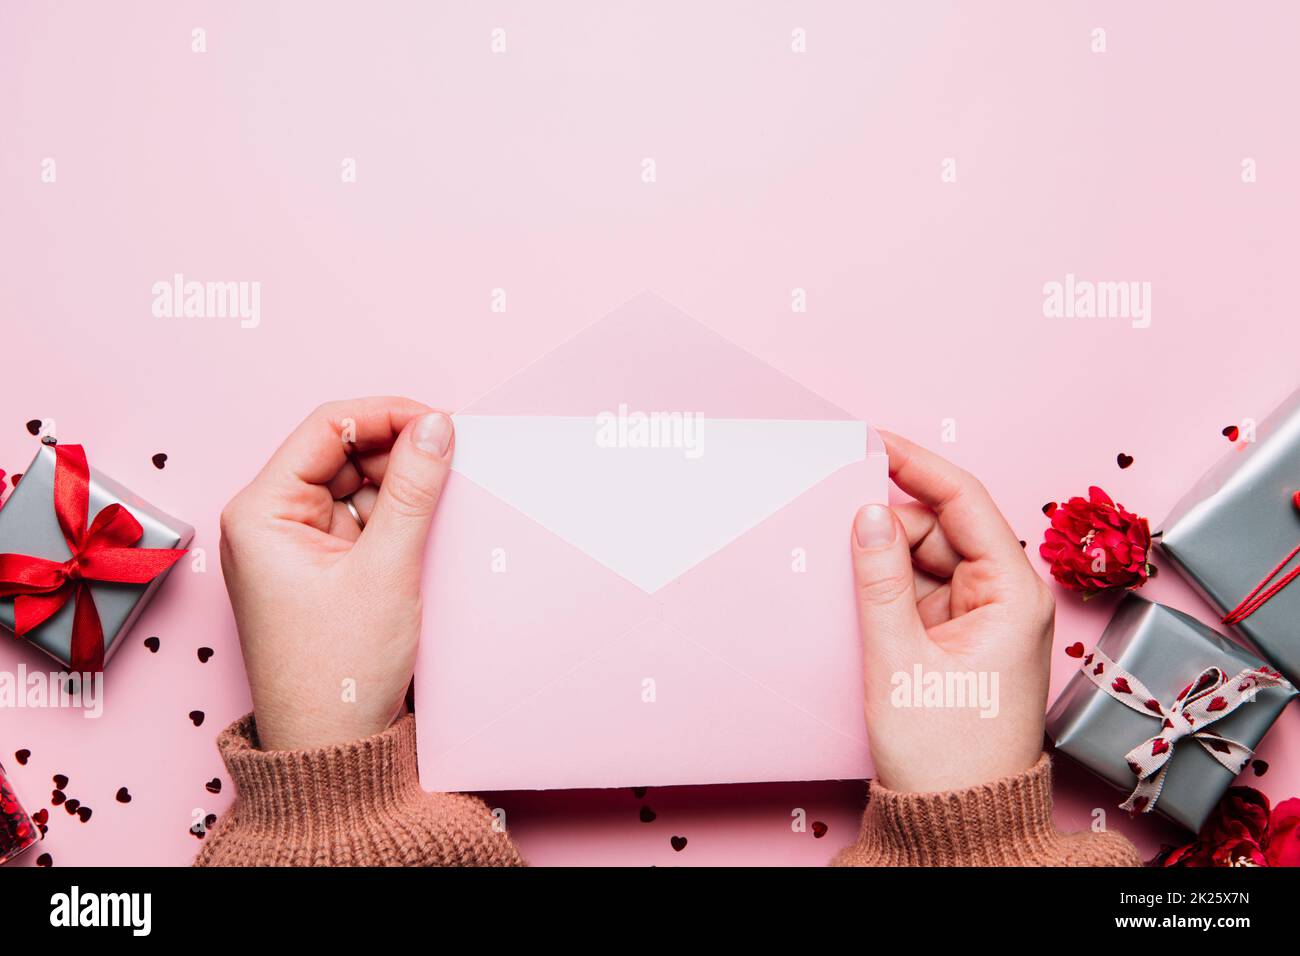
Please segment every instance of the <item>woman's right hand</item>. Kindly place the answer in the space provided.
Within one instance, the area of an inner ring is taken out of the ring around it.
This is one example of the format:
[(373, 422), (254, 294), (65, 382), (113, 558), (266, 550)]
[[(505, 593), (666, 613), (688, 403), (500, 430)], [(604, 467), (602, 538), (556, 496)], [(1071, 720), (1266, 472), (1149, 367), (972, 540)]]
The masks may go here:
[[(865, 710), (871, 749), (879, 783), (893, 791), (931, 792), (964, 788), (1025, 772), (1037, 762), (1042, 751), (1055, 606), (1052, 594), (1035, 572), (1016, 536), (985, 489), (973, 476), (902, 437), (882, 432), (888, 450), (891, 479), (917, 500), (899, 505), (869, 504), (858, 512), (851, 537), (862, 641), (865, 646)], [(967, 699), (964, 706), (914, 706), (912, 688), (918, 664), (923, 677), (949, 684), (949, 675), (962, 675), (966, 686), (984, 686), (993, 691), (989, 708)]]

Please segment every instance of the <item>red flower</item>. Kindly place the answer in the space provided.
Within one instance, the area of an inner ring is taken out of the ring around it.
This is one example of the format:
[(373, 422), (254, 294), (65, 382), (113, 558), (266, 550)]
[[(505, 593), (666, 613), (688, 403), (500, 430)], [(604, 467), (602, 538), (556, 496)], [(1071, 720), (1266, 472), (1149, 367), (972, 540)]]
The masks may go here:
[(1265, 850), (1268, 866), (1300, 866), (1300, 799), (1291, 798), (1278, 804), (1271, 815)]
[(1067, 589), (1083, 591), (1085, 599), (1111, 589), (1133, 589), (1141, 586), (1149, 576), (1151, 568), (1147, 560), (1151, 539), (1148, 521), (1118, 506), (1102, 489), (1089, 487), (1089, 498), (1074, 497), (1050, 510), (1051, 523), (1039, 548), (1041, 557), (1050, 563), (1052, 576)]
[(1169, 850), (1157, 859), (1159, 865), (1170, 867), (1273, 866), (1300, 866), (1300, 799), (1293, 798), (1284, 801), (1271, 811), (1268, 797), (1250, 787), (1231, 787), (1203, 826), (1196, 841), (1184, 847)]

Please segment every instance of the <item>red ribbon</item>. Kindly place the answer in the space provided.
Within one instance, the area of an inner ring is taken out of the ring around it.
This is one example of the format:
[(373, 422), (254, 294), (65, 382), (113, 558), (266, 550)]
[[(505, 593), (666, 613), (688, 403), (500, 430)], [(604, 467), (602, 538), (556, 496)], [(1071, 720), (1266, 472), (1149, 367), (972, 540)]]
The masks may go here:
[(147, 584), (171, 567), (187, 552), (182, 549), (136, 549), (144, 531), (135, 517), (122, 504), (113, 504), (100, 511), (87, 528), (89, 504), (89, 470), (84, 450), (80, 445), (57, 445), (54, 481), (54, 509), (71, 557), (64, 563), (30, 555), (0, 554), (0, 598), (14, 597), (15, 635), (22, 638), (44, 623), (73, 598), (75, 602), (70, 661), (72, 672), (96, 672), (103, 669), (105, 649), (102, 624), (88, 582)]
[(1270, 586), (1270, 582), (1281, 573), (1295, 556), (1300, 553), (1300, 546), (1297, 546), (1233, 609), (1221, 619), (1223, 624), (1236, 625), (1250, 616), (1300, 575), (1300, 564)]

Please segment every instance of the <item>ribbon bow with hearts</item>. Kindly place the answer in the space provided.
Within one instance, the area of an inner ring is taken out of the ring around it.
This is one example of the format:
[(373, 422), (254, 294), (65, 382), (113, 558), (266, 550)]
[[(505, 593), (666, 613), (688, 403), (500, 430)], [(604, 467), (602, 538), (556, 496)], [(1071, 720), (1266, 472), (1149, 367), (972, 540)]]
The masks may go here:
[(14, 598), (15, 636), (22, 638), (47, 621), (71, 599), (75, 601), (70, 660), (74, 672), (96, 672), (103, 669), (105, 650), (102, 624), (89, 585), (93, 582), (145, 585), (167, 570), (187, 552), (183, 549), (147, 549), (134, 547), (143, 536), (143, 527), (122, 504), (113, 504), (100, 511), (88, 527), (89, 469), (83, 448), (78, 445), (59, 445), (55, 447), (56, 459), (53, 496), (55, 513), (71, 556), (64, 562), (23, 554), (0, 554), (0, 598)]
[(1127, 764), (1138, 779), (1137, 787), (1120, 808), (1138, 813), (1150, 812), (1158, 800), (1176, 744), (1186, 736), (1193, 739), (1235, 776), (1253, 756), (1252, 748), (1207, 730), (1208, 726), (1230, 714), (1243, 704), (1254, 700), (1255, 693), (1263, 688), (1291, 686), (1280, 673), (1267, 666), (1245, 669), (1231, 677), (1219, 667), (1207, 667), (1181, 692), (1170, 707), (1163, 706), (1143, 684), (1100, 651), (1095, 650), (1084, 658), (1081, 670), (1095, 686), (1138, 713), (1161, 721), (1160, 731), (1131, 750), (1126, 756)]

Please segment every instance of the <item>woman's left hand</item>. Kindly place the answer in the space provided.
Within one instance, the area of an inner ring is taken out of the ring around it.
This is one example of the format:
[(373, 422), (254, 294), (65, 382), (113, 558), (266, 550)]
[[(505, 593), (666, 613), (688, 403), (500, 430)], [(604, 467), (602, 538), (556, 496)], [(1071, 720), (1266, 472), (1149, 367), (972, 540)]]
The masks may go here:
[[(268, 750), (306, 749), (351, 741), (384, 731), (401, 711), (413, 670), (421, 621), (421, 568), (426, 539), (454, 451), (454, 432), (448, 415), (404, 398), (368, 398), (327, 404), (317, 409), (287, 439), (255, 479), (228, 504), (221, 517), (222, 566), (241, 641), (261, 747)], [(341, 500), (349, 495), (365, 524), (364, 531)]]

